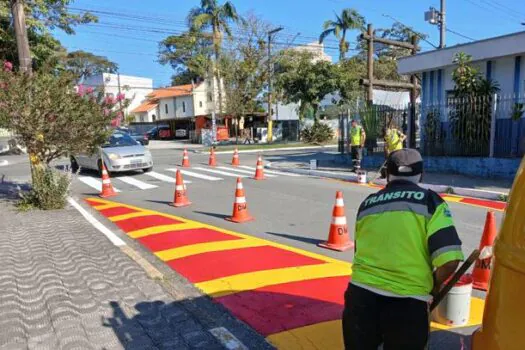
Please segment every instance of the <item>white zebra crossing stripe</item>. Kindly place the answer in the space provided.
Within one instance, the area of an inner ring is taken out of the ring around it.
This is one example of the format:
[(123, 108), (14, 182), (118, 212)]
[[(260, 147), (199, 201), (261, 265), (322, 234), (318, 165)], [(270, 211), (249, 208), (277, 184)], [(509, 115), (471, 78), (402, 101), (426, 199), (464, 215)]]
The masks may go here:
[[(301, 177), (302, 175), (297, 174), (293, 173), (289, 173), (276, 171), (264, 169), (264, 171), (265, 175), (270, 174), (287, 176), (294, 177)], [(255, 167), (245, 166), (240, 166), (241, 168), (248, 169), (255, 171), (256, 169)]]
[[(145, 173), (144, 175), (152, 177), (158, 180), (170, 183), (175, 183), (176, 181), (177, 180), (173, 177), (168, 176), (160, 173), (154, 172), (147, 172), (149, 173)], [(186, 184), (190, 184), (191, 182), (192, 181), (184, 180), (185, 185)]]
[[(218, 181), (223, 180), (222, 178), (211, 176), (203, 174), (197, 173), (191, 171), (185, 170), (181, 170), (181, 173), (188, 176), (202, 179), (212, 181)], [(166, 169), (167, 171), (176, 172), (180, 169), (169, 168), (171, 169)]]
[[(254, 173), (253, 171), (237, 169), (235, 168), (230, 168), (221, 166), (217, 167), (217, 168), (225, 170), (231, 171), (248, 174), (250, 175), (254, 175)], [(269, 177), (275, 177), (278, 175), (266, 175)]]
[(147, 183), (128, 176), (125, 176), (121, 177), (116, 177), (113, 179), (119, 180), (133, 186), (137, 187), (142, 190), (157, 188), (158, 186), (150, 184)]
[[(97, 191), (101, 192), (102, 188), (102, 182), (99, 180), (92, 177), (82, 176), (78, 178), (81, 181), (85, 184), (97, 190)], [(121, 192), (121, 191), (114, 187), (112, 188), (116, 191), (114, 192)]]
[(233, 177), (239, 177), (243, 178), (247, 177), (247, 175), (243, 175), (217, 170), (197, 167), (193, 169), (204, 171), (213, 173), (226, 176)]

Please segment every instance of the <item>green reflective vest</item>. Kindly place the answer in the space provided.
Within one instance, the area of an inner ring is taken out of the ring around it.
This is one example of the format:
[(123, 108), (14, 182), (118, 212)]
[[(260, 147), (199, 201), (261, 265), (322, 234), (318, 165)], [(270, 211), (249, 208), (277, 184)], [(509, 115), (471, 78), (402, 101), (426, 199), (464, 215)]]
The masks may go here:
[(361, 145), (361, 141), (362, 127), (359, 125), (355, 126), (357, 127), (352, 127), (350, 130), (350, 141), (352, 146), (359, 146)]
[(403, 147), (399, 134), (398, 130), (394, 129), (390, 129), (390, 134), (389, 136), (385, 136), (385, 140), (387, 148), (388, 151), (391, 152), (402, 149)]
[(407, 181), (396, 180), (388, 184), (386, 188), (368, 197), (358, 209), (355, 232), (355, 255), (352, 268), (352, 283), (399, 296), (428, 297), (433, 287), (433, 270), (453, 260), (463, 260), (460, 240), (456, 231), (448, 206), (438, 194)]

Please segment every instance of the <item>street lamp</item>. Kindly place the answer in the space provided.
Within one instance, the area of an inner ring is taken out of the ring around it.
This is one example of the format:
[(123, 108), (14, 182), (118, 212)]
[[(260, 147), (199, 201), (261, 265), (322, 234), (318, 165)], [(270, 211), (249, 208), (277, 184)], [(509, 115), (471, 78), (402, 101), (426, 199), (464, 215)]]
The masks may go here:
[(445, 34), (446, 30), (445, 7), (446, 5), (445, 0), (440, 0), (440, 11), (430, 6), (430, 10), (425, 12), (425, 21), (426, 21), (433, 25), (438, 25), (440, 28), (440, 43), (439, 48), (445, 48)]
[(277, 33), (283, 30), (283, 27), (279, 27), (272, 30), (268, 31), (268, 122), (268, 130), (267, 134), (268, 142), (272, 143), (273, 139), (273, 134), (272, 107), (271, 109), (272, 103), (272, 77), (273, 71), (272, 67), (271, 44), (272, 36)]

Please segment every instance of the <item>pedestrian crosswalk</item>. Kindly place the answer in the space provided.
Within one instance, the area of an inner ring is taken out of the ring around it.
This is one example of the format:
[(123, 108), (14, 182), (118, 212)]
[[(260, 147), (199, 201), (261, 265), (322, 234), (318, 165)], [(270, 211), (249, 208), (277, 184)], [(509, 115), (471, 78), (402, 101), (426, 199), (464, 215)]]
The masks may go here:
[[(253, 177), (255, 171), (255, 167), (244, 166), (234, 167), (229, 166), (205, 167), (198, 167), (186, 168), (174, 167), (135, 175), (125, 174), (116, 174), (111, 177), (112, 185), (116, 192), (121, 192), (143, 190), (152, 190), (168, 184), (175, 185), (175, 177), (171, 175), (180, 170), (185, 179), (184, 184), (196, 184), (199, 182), (212, 182), (225, 181), (232, 177), (249, 178)], [(100, 192), (102, 187), (102, 181), (94, 174), (86, 174), (77, 178), (82, 184)], [(301, 175), (264, 169), (265, 175), (269, 178), (276, 178), (280, 176), (297, 177)], [(188, 177), (193, 180), (187, 180)]]

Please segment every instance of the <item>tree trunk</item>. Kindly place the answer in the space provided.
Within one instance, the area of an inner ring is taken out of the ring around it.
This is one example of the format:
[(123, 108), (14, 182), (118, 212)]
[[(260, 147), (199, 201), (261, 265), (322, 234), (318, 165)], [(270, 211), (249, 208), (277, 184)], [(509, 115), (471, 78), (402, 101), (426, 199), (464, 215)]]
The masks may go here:
[(32, 64), (29, 44), (28, 39), (24, 9), (24, 2), (21, 0), (11, 0), (11, 10), (16, 38), (18, 52), (20, 71), (24, 72), (30, 75), (32, 74)]

